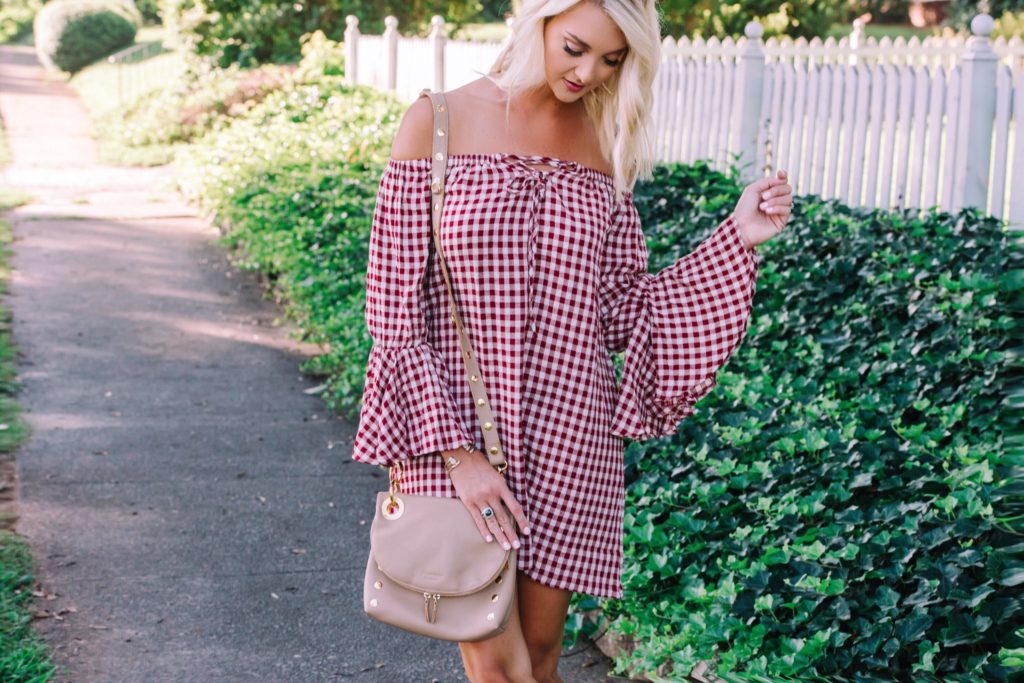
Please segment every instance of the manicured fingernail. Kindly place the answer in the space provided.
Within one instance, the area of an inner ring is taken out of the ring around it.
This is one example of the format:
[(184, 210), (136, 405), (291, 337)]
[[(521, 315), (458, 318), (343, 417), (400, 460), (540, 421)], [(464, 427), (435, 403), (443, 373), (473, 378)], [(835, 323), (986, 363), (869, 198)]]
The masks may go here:
[(491, 542), (494, 540), (492, 536), (491, 535), (487, 535), (485, 538), (486, 542), (490, 543)]
[(507, 542), (503, 542), (503, 548), (506, 550), (510, 550), (510, 546)]
[(762, 193), (762, 198), (767, 200), (769, 197), (769, 193), (770, 192), (766, 191)]
[(515, 549), (519, 549), (521, 545), (519, 541), (517, 540), (515, 541), (514, 541), (512, 545)]
[(522, 532), (526, 535), (528, 535), (532, 532), (531, 531), (529, 527), (525, 527)]
[(763, 202), (759, 205), (759, 207), (761, 210), (765, 210), (767, 208), (767, 204)]

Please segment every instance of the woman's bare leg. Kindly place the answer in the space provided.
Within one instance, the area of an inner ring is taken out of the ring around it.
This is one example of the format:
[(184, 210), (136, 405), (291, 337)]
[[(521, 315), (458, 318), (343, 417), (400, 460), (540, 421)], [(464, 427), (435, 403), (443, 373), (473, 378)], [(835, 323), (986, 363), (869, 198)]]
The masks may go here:
[(570, 591), (549, 587), (533, 580), (523, 573), (519, 573), (517, 587), (519, 599), (521, 627), (531, 661), (533, 677), (538, 683), (563, 683), (557, 672), (559, 659), (561, 654), (565, 622), (571, 595)]
[(459, 643), (465, 671), (471, 683), (536, 683), (531, 672), (532, 668), (529, 651), (523, 635), (520, 618), (519, 602), (520, 598), (517, 585), (517, 593), (512, 606), (508, 624), (503, 633), (483, 641)]

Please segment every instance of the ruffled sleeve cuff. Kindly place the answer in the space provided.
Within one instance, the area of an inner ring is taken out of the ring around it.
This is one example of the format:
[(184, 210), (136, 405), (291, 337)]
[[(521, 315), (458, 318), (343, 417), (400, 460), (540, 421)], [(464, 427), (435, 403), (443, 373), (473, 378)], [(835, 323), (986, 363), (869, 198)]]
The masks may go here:
[(613, 418), (612, 434), (638, 441), (675, 434), (680, 421), (694, 413), (696, 403), (715, 387), (717, 371), (726, 362), (745, 334), (748, 326), (758, 271), (758, 253), (747, 248), (731, 214), (698, 248), (661, 271), (648, 282), (639, 316), (626, 348), (623, 376)]
[(456, 448), (473, 439), (459, 417), (458, 408), (451, 393), (447, 368), (438, 353), (431, 345), (424, 343), (402, 347), (373, 347), (368, 362), (359, 425), (353, 446), (353, 460), (369, 464), (388, 465), (408, 458)]

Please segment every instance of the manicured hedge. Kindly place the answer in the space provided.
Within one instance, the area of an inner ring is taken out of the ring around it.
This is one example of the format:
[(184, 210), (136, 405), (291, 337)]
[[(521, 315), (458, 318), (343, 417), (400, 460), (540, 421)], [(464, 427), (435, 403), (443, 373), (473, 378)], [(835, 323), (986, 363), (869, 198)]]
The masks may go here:
[[(784, 234), (765, 246), (749, 334), (719, 375), (718, 385), (673, 437), (628, 446), (625, 598), (601, 603), (610, 631), (628, 645), (619, 668), (682, 681), (698, 662), (709, 662), (728, 680), (1007, 681), (1024, 648), (1024, 545), (1018, 523), (1024, 510), (1024, 463), (1010, 436), (1013, 311), (1020, 294), (1019, 253), (1000, 224), (969, 209), (956, 214), (869, 211), (802, 196)], [(329, 80), (273, 95), (225, 131), (211, 133), (181, 159), (189, 188), (226, 225), (225, 243), (238, 248), (239, 265), (261, 271), (309, 337), (328, 347), (305, 368), (328, 373), (328, 403), (350, 418), (356, 417), (369, 341), (362, 320), (366, 243), (379, 175), (402, 108), (393, 98)], [(699, 165), (661, 167), (655, 182), (638, 185), (636, 197), (648, 233), (652, 269), (663, 267), (693, 248), (733, 207), (741, 189), (733, 179)], [(598, 603), (580, 599), (580, 611)]]
[(132, 3), (119, 0), (51, 0), (36, 14), (33, 26), (36, 50), (40, 60), (46, 67), (73, 73), (105, 56), (132, 44), (142, 19)]

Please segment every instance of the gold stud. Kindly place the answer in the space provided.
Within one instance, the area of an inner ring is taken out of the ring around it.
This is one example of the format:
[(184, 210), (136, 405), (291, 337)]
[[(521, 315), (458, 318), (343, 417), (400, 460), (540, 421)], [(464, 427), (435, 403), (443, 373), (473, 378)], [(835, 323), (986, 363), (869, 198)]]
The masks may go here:
[(479, 406), (483, 406), (486, 404), (486, 400), (484, 398), (480, 398), (476, 401)]
[(370, 606), (372, 607), (376, 607), (378, 606), (378, 602), (376, 599), (372, 599), (370, 602)]
[(495, 617), (495, 614), (493, 613), (488, 613), (487, 618), (488, 621), (494, 621)]
[(495, 579), (495, 583), (497, 584), (501, 584), (503, 579), (501, 578), (503, 577), (499, 576)]
[(438, 128), (437, 131), (437, 135), (441, 137), (443, 137), (445, 134), (444, 129), (440, 128)]
[(442, 190), (441, 180), (439, 177), (435, 177), (432, 181), (431, 186), (431, 191), (436, 194), (440, 193)]
[(377, 581), (374, 583), (374, 587), (379, 590), (383, 588), (383, 584), (381, 581)]
[(498, 455), (499, 453), (499, 449), (497, 446), (493, 446), (489, 448), (489, 450), (490, 454), (494, 455)]
[(486, 422), (483, 426), (484, 429), (489, 431), (489, 430), (493, 429), (494, 424), (490, 422)]
[(440, 112), (444, 112), (445, 111), (445, 107), (443, 104), (439, 104), (436, 109)]
[(439, 202), (435, 202), (434, 205), (434, 211), (439, 211), (441, 207), (441, 205)]
[(436, 152), (435, 157), (438, 161), (442, 161), (444, 158), (444, 154), (441, 152)]
[(491, 598), (492, 603), (493, 602), (497, 602), (499, 597), (498, 594), (493, 594)]
[(471, 381), (475, 382), (479, 382), (480, 381), (480, 377), (477, 375), (471, 375)]
[(467, 358), (471, 358), (472, 356), (471, 352), (466, 350), (465, 355)]

